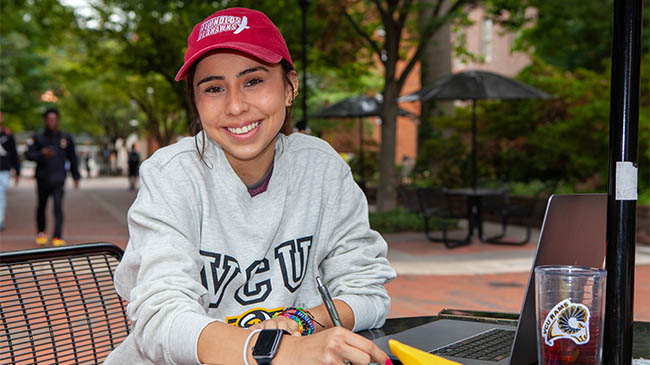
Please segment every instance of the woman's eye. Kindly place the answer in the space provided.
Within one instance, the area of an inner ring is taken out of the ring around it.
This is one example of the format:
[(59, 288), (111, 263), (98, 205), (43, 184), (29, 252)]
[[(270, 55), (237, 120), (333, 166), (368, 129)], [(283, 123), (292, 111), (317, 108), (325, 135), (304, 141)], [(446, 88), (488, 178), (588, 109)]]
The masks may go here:
[(246, 83), (246, 86), (253, 86), (263, 82), (263, 80), (255, 78), (250, 80)]
[(217, 93), (223, 91), (223, 88), (217, 86), (213, 86), (205, 89), (205, 92), (208, 93)]

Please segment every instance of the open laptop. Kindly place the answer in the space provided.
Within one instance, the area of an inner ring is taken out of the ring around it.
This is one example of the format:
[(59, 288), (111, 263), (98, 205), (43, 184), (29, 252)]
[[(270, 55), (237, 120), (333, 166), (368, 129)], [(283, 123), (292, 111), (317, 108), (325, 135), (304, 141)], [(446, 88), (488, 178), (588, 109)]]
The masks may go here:
[[(467, 365), (482, 364), (509, 364), (518, 365), (536, 363), (537, 359), (536, 333), (534, 268), (543, 265), (576, 265), (592, 267), (604, 267), (606, 247), (606, 236), (607, 194), (570, 194), (566, 195), (553, 195), (549, 198), (534, 260), (516, 331), (513, 326), (449, 319), (442, 319), (409, 329), (399, 333), (372, 340), (395, 361), (400, 362), (390, 351), (388, 340), (393, 339), (409, 345)], [(466, 352), (475, 352), (479, 344), (488, 342), (488, 349), (483, 353), (470, 355)], [(468, 345), (471, 350), (451, 355), (446, 355), (463, 345)], [(493, 352), (500, 347), (504, 350), (499, 353)], [(506, 341), (497, 345), (496, 340)]]

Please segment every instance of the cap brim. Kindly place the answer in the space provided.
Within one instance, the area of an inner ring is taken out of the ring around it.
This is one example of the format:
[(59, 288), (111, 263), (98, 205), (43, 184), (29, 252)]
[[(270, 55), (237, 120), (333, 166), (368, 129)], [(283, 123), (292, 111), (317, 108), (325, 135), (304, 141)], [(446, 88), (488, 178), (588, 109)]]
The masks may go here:
[(273, 64), (279, 63), (283, 58), (282, 56), (265, 48), (247, 43), (231, 42), (208, 46), (195, 53), (192, 57), (185, 61), (183, 65), (178, 72), (175, 78), (176, 82), (186, 78), (190, 68), (196, 61), (208, 52), (221, 49), (227, 49), (239, 51), (257, 58), (263, 61)]

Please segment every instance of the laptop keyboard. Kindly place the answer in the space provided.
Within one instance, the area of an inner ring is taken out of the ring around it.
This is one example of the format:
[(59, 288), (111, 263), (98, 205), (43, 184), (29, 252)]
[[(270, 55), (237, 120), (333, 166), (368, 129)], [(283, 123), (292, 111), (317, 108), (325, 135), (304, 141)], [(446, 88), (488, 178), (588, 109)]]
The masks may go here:
[(491, 361), (499, 361), (508, 357), (510, 353), (515, 334), (515, 330), (495, 329), (490, 330), (463, 340), (432, 351), (430, 352), (436, 355), (449, 356), (454, 356), (469, 359)]

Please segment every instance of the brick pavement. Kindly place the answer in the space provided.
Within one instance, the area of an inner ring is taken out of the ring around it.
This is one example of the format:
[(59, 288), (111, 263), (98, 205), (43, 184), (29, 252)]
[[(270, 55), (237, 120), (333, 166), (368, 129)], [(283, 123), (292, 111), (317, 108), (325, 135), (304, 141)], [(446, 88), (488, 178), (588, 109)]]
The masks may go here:
[[(390, 317), (423, 315), (434, 314), (444, 308), (482, 310), (502, 312), (518, 312), (521, 305), (535, 244), (514, 247), (484, 244), (477, 242), (465, 247), (449, 250), (442, 245), (428, 242), (423, 234), (419, 233), (384, 234), (389, 246), (389, 258), (399, 274), (397, 279), (387, 285), (387, 289), (392, 298)], [(128, 184), (125, 177), (82, 180), (80, 190), (74, 190), (70, 185), (66, 190), (64, 208), (65, 213), (64, 236), (69, 244), (103, 241), (114, 243), (124, 248), (128, 240), (128, 232), (126, 224), (126, 212), (135, 197), (135, 192), (127, 190)], [(33, 179), (23, 178), (18, 186), (9, 189), (6, 224), (8, 229), (0, 233), (0, 251), (34, 248), (36, 194)], [(650, 321), (650, 257), (650, 251), (638, 262), (635, 279), (635, 320)], [(48, 206), (48, 224), (52, 224), (51, 206)]]

